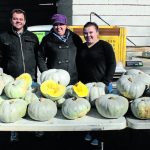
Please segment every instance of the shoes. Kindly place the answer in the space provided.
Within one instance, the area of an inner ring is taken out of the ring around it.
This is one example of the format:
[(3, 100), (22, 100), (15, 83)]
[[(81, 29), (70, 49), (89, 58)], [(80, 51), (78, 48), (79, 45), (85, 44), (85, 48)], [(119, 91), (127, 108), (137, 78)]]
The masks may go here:
[(15, 142), (19, 141), (18, 134), (19, 133), (15, 131), (11, 131), (10, 140), (11, 142)]
[(98, 146), (100, 144), (98, 138), (97, 140), (96, 138), (92, 140), (90, 144), (94, 146)]
[(92, 140), (92, 136), (88, 133), (87, 133), (84, 138), (85, 141), (91, 141)]
[(35, 136), (39, 138), (43, 137), (44, 136), (44, 132), (42, 131), (37, 131), (36, 133), (35, 131)]

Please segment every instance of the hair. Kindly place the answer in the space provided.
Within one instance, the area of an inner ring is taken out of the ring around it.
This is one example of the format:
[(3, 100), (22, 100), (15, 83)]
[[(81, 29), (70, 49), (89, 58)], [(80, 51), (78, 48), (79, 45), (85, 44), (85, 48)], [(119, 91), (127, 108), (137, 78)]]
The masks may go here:
[(10, 17), (11, 19), (14, 13), (20, 14), (23, 14), (26, 21), (26, 12), (24, 10), (20, 9), (13, 9), (10, 14)]
[(98, 31), (99, 33), (99, 28), (97, 24), (94, 22), (88, 22), (84, 25), (83, 29), (87, 27), (94, 26), (97, 32)]

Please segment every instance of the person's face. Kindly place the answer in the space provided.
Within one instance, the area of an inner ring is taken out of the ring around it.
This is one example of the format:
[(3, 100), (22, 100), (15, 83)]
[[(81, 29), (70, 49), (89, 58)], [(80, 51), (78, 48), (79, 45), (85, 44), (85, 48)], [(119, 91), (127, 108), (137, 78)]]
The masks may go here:
[(23, 28), (26, 22), (24, 15), (25, 14), (19, 13), (14, 13), (12, 16), (11, 23), (12, 25), (16, 30), (17, 31), (23, 30)]
[(68, 25), (60, 24), (54, 24), (53, 26), (55, 33), (56, 33), (61, 36), (63, 36), (65, 33), (67, 26)]
[(96, 42), (98, 39), (99, 33), (96, 29), (95, 26), (90, 26), (83, 29), (83, 31), (84, 37), (87, 43), (91, 44)]

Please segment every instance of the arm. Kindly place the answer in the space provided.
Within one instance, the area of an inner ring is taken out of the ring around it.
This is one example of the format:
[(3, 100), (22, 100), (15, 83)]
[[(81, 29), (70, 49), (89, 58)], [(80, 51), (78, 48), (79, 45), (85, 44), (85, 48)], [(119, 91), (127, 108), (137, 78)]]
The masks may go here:
[(104, 46), (104, 51), (106, 63), (106, 73), (104, 79), (103, 77), (103, 81), (107, 86), (112, 80), (115, 72), (116, 66), (116, 60), (114, 51), (112, 46), (110, 45), (112, 44), (106, 43)]
[(42, 72), (48, 70), (46, 63), (46, 56), (45, 43), (43, 39), (42, 41), (38, 48), (37, 58), (37, 62), (40, 72)]

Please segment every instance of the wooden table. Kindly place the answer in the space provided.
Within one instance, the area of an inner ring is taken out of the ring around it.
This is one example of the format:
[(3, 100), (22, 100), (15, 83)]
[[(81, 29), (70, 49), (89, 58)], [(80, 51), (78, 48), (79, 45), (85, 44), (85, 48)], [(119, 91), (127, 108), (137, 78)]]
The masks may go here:
[(127, 126), (130, 128), (135, 129), (150, 129), (150, 120), (144, 120), (138, 119), (133, 116), (129, 116), (131, 117), (126, 117), (127, 122)]
[(13, 123), (4, 123), (0, 122), (0, 131), (92, 131), (111, 130), (120, 130), (126, 128), (126, 121), (125, 117), (123, 117), (116, 119), (106, 119), (100, 116), (96, 110), (96, 109), (93, 108), (87, 115), (81, 118), (74, 120), (69, 120), (64, 117), (63, 116), (60, 110), (58, 112), (56, 116), (52, 119), (48, 121), (42, 122), (35, 121), (29, 118), (22, 119)]

